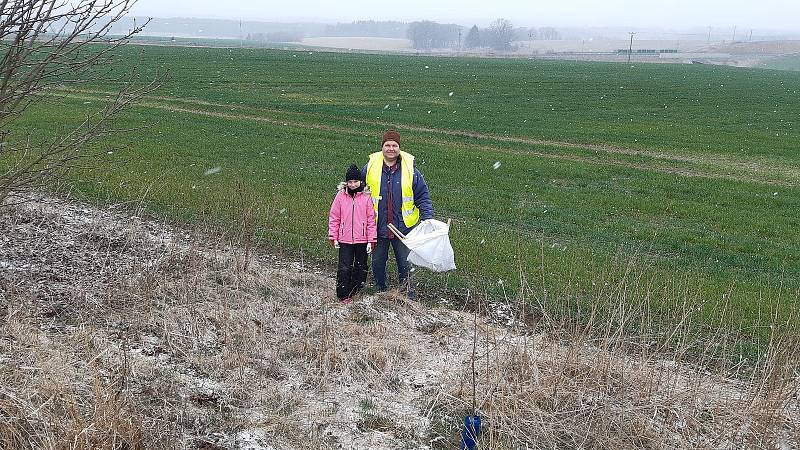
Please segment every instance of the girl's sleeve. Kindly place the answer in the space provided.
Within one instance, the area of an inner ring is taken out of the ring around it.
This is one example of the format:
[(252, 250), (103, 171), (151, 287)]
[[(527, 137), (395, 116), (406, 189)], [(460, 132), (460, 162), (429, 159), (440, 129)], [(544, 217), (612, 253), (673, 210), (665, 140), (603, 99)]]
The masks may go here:
[(332, 203), (331, 208), (329, 213), (328, 232), (328, 240), (338, 240), (339, 236), (340, 220), (340, 211), (338, 199), (338, 193)]
[(376, 216), (371, 196), (370, 200), (367, 204), (367, 211), (366, 215), (367, 221), (367, 237), (368, 241), (373, 243), (377, 241), (377, 231)]

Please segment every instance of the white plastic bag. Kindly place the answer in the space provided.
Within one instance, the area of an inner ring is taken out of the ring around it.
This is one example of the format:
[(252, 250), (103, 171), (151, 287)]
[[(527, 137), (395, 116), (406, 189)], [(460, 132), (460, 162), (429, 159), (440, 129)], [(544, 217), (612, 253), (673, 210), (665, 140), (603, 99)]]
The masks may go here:
[(408, 233), (402, 241), (410, 250), (408, 261), (415, 265), (427, 268), (435, 272), (444, 272), (456, 269), (453, 249), (449, 240), (449, 225), (437, 220), (431, 219), (422, 222)]

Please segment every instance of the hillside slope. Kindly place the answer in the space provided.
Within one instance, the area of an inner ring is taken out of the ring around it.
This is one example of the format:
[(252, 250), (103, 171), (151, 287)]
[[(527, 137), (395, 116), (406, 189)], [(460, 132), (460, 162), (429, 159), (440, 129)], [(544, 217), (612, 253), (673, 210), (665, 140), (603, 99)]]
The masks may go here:
[(504, 301), (496, 301), (489, 316), (411, 302), (392, 293), (358, 298), (352, 306), (341, 306), (334, 300), (332, 276), (286, 255), (261, 253), (197, 231), (181, 230), (128, 213), (61, 200), (48, 199), (0, 210), (0, 416), (0, 448), (224, 448), (277, 449), (326, 448), (396, 449), (403, 448), (456, 448), (461, 418), (473, 409), (473, 359), (475, 368), (474, 401), (486, 422), (482, 448), (796, 448), (800, 445), (796, 373), (765, 360), (764, 376), (745, 381), (685, 363), (680, 358), (629, 347), (611, 329), (607, 340), (593, 341), (555, 329), (534, 332), (519, 325), (511, 314), (498, 318)]

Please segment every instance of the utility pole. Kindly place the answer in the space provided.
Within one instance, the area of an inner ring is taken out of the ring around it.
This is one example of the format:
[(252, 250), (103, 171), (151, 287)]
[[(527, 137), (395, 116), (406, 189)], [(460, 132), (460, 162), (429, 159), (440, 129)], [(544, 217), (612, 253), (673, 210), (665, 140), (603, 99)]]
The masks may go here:
[(753, 29), (750, 29), (749, 37), (749, 41), (752, 41)]
[(629, 64), (631, 60), (632, 50), (633, 38), (636, 33), (637, 32), (629, 32), (630, 36), (630, 42), (628, 58), (628, 62)]
[(462, 30), (460, 27), (458, 30), (458, 50), (461, 51), (462, 45)]
[(709, 43), (710, 45), (711, 39), (712, 28), (710, 25), (708, 28), (708, 38), (707, 43)]
[(736, 32), (736, 30), (737, 26), (735, 25), (734, 24), (733, 31), (732, 42), (735, 42)]

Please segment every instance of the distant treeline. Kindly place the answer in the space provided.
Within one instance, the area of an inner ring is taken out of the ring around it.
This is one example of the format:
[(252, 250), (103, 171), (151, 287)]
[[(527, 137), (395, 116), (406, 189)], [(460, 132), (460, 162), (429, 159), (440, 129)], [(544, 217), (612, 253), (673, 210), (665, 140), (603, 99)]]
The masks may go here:
[[(244, 38), (248, 35), (272, 35), (276, 33), (292, 33), (297, 36), (314, 36), (323, 36), (327, 25), (318, 23), (286, 23), (230, 20), (218, 19), (176, 18), (152, 18), (144, 30), (145, 35), (152, 34), (168, 36), (199, 37), (217, 37)], [(140, 25), (146, 22), (148, 18), (136, 17), (126, 17), (114, 25), (113, 32), (120, 33), (132, 28), (134, 24)]]
[[(458, 49), (489, 48), (497, 50), (512, 50), (514, 41), (543, 40), (561, 39), (559, 32), (552, 27), (534, 28), (514, 28), (509, 20), (499, 19), (486, 28), (473, 27), (469, 28), (454, 24), (442, 24), (431, 21), (404, 22), (363, 20), (349, 23), (326, 24), (314, 23), (287, 23), (188, 18), (152, 18), (142, 34), (184, 37), (234, 38), (262, 42), (300, 42), (306, 37), (332, 36), (397, 38), (408, 38), (416, 49), (440, 49), (447, 48)], [(121, 34), (148, 21), (146, 17), (126, 17), (113, 25), (112, 33)]]
[(420, 49), (453, 48), (458, 46), (461, 36), (463, 27), (453, 24), (441, 24), (431, 21), (418, 21), (409, 24), (406, 37), (411, 41), (413, 48)]
[(417, 49), (466, 48), (466, 49), (489, 48), (496, 50), (513, 50), (513, 41), (544, 40), (556, 40), (561, 38), (559, 32), (552, 27), (534, 28), (519, 28), (515, 29), (510, 21), (506, 19), (498, 19), (486, 28), (480, 28), (475, 25), (467, 30), (463, 27), (453, 24), (441, 24), (430, 21), (413, 22), (408, 26), (407, 37), (412, 42), (412, 46)]

